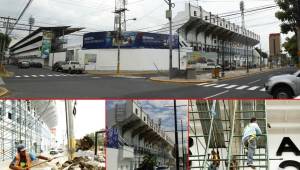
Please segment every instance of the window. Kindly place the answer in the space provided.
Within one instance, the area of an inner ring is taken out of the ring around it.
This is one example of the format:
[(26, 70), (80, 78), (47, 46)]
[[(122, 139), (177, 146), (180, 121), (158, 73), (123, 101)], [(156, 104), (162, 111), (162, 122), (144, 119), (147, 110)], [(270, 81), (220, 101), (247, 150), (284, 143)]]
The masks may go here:
[(146, 117), (144, 115), (143, 120), (146, 121)]
[(197, 11), (194, 11), (194, 16), (197, 16)]
[(135, 108), (135, 112), (138, 116), (138, 110), (139, 109)]
[(205, 16), (205, 20), (208, 20), (208, 16)]

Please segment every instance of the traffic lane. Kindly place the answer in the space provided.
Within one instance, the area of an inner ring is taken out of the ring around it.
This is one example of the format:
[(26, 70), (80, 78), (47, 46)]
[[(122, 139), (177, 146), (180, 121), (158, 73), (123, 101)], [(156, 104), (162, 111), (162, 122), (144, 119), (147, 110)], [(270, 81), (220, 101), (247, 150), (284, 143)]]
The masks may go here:
[(18, 66), (12, 65), (8, 65), (4, 67), (7, 69), (7, 70), (15, 73), (15, 75), (33, 74), (39, 74), (54, 73), (52, 70), (44, 68), (35, 68), (31, 67), (26, 69), (21, 68), (23, 69), (16, 67)]
[(267, 93), (262, 91), (243, 91), (231, 90), (227, 91), (229, 92), (216, 96), (218, 97), (210, 97), (212, 98), (216, 98), (221, 99), (219, 98), (234, 99), (272, 99), (273, 97)]
[(135, 93), (129, 93), (123, 96), (120, 97), (123, 98), (169, 98), (195, 98), (203, 98), (203, 99), (211, 96), (215, 96), (220, 94), (226, 91), (226, 90), (219, 88), (203, 88), (196, 86), (187, 86), (185, 87), (181, 87), (165, 89), (154, 90), (150, 89), (146, 91)]
[(75, 79), (62, 79), (59, 81), (54, 81), (51, 79), (46, 79), (41, 81), (33, 80), (23, 81), (25, 80), (15, 80), (7, 82), (7, 86), (11, 93), (10, 97), (40, 98), (121, 98), (121, 97), (131, 93), (139, 93), (148, 91), (152, 90), (155, 91), (157, 90), (164, 91), (168, 89), (173, 88), (181, 87), (182, 85), (173, 84), (169, 84), (154, 82), (148, 80), (142, 79), (130, 79), (120, 78), (102, 77), (100, 78), (86, 77), (83, 79), (79, 77)]
[(264, 86), (265, 82), (271, 77), (276, 75), (287, 74), (291, 72), (295, 72), (297, 70), (282, 69), (278, 69), (280, 70), (273, 70), (275, 71), (261, 73), (247, 76), (230, 80), (222, 80), (217, 82), (220, 83), (229, 84), (246, 85), (251, 85)]

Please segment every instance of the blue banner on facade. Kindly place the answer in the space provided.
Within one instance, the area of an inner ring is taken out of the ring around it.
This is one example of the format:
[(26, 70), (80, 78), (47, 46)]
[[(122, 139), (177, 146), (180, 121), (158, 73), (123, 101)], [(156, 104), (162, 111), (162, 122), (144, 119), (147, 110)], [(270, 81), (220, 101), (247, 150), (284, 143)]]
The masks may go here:
[[(168, 49), (169, 47), (169, 35), (165, 34), (161, 34), (144, 32), (123, 32), (121, 36), (121, 45), (120, 43), (121, 48), (147, 48), (164, 49)], [(113, 31), (108, 31), (104, 32), (94, 32), (85, 34), (83, 38), (83, 49), (98, 49), (113, 48), (117, 48), (118, 46), (117, 36), (117, 32)], [(173, 43), (173, 48), (176, 49), (178, 48), (178, 36), (174, 35), (172, 39)]]
[(118, 130), (119, 129), (113, 128), (109, 129), (108, 128), (107, 135), (107, 147), (110, 148), (114, 148), (118, 149), (119, 147), (119, 140), (118, 135), (119, 137)]

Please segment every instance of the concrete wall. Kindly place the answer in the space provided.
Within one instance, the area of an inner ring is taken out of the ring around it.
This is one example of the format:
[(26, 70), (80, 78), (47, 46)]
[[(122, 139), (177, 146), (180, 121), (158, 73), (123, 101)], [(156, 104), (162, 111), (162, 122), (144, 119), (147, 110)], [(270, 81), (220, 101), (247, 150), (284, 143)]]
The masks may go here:
[[(169, 70), (169, 49), (121, 49), (120, 62), (120, 70), (139, 71), (160, 70)], [(94, 50), (83, 50), (79, 51), (79, 62), (83, 64), (85, 60), (86, 55), (96, 55), (96, 63), (90, 63), (86, 65), (86, 70), (117, 70), (117, 49), (96, 49)], [(173, 67), (178, 67), (178, 50), (173, 50)], [(181, 67), (184, 68), (184, 62)]]
[(55, 62), (60, 61), (65, 61), (66, 57), (66, 52), (60, 52), (56, 53), (50, 53), (49, 60), (49, 66), (52, 66)]

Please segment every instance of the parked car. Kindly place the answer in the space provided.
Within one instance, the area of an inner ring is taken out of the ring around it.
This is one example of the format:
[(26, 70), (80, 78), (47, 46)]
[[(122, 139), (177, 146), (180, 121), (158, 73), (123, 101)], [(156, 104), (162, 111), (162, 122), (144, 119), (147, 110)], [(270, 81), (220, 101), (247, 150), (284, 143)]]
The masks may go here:
[(42, 68), (43, 67), (42, 63), (38, 62), (30, 62), (30, 67)]
[(52, 67), (52, 71), (62, 71), (63, 70), (62, 65), (66, 63), (65, 61), (58, 61), (57, 63), (56, 61)]
[(61, 66), (63, 71), (66, 72), (71, 73), (69, 74), (76, 73), (82, 73), (84, 70), (84, 65), (82, 65), (77, 61), (67, 61), (66, 63)]
[(293, 74), (287, 74), (276, 76), (271, 77), (265, 84), (266, 92), (272, 95), (274, 99), (285, 98), (292, 98), (300, 95), (300, 71), (298, 71)]
[(18, 68), (30, 68), (30, 63), (27, 61), (22, 61), (18, 62)]

